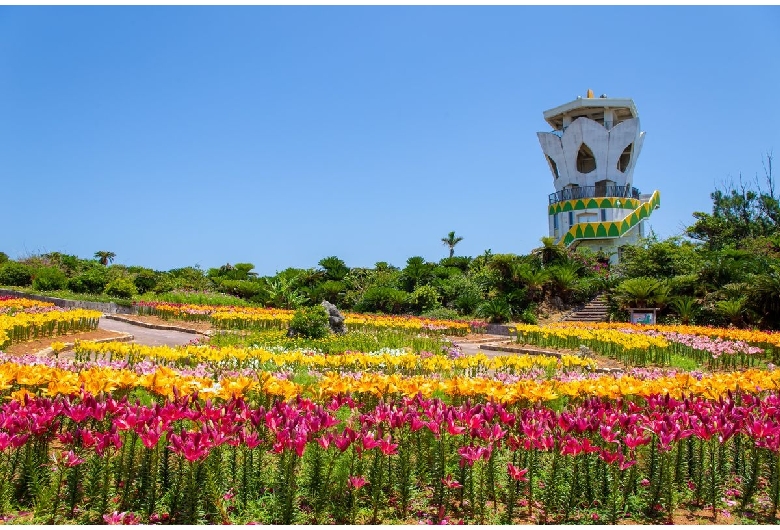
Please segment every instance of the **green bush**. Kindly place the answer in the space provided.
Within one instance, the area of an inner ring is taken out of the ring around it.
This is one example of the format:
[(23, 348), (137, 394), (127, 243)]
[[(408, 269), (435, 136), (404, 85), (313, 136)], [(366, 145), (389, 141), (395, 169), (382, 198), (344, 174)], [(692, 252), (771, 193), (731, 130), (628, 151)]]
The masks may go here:
[(459, 318), (460, 316), (457, 311), (447, 308), (439, 307), (423, 313), (419, 316), (427, 318), (443, 320), (454, 320)]
[(143, 269), (138, 272), (133, 281), (139, 293), (142, 294), (154, 290), (157, 284), (157, 276), (155, 272), (149, 269)]
[(397, 314), (402, 312), (405, 306), (408, 293), (400, 290), (389, 287), (372, 286), (366, 289), (361, 300), (356, 307), (357, 312), (380, 312)]
[(408, 297), (408, 301), (411, 308), (417, 312), (423, 312), (431, 310), (441, 306), (439, 299), (439, 293), (432, 285), (424, 285), (416, 288)]
[(295, 312), (290, 322), (288, 335), (293, 336), (300, 336), (308, 338), (322, 338), (328, 335), (329, 331), (329, 321), (328, 314), (324, 307), (319, 305), (311, 307), (303, 307)]
[(136, 286), (130, 278), (117, 278), (106, 285), (105, 294), (113, 297), (129, 299), (138, 294)]
[(538, 325), (538, 319), (535, 310), (535, 306), (530, 306), (523, 310), (519, 317), (519, 321), (525, 324), (534, 325)]
[(510, 305), (505, 300), (499, 299), (493, 299), (483, 303), (478, 307), (476, 315), (481, 318), (485, 318), (492, 323), (501, 323), (509, 321), (512, 317), (512, 313)]
[(67, 287), (72, 291), (78, 293), (84, 293), (99, 294), (103, 292), (108, 282), (108, 274), (105, 267), (94, 267), (68, 280)]
[(61, 270), (55, 267), (42, 267), (35, 270), (33, 274), (32, 285), (33, 289), (37, 291), (52, 291), (62, 289), (67, 285), (67, 277)]
[(0, 285), (13, 286), (18, 286), (22, 287), (29, 286), (32, 282), (32, 269), (27, 265), (13, 261), (10, 261), (0, 266)]
[(7, 254), (3, 252), (0, 252), (0, 264), (3, 264), (9, 261), (9, 258)]
[(243, 299), (249, 299), (260, 294), (265, 290), (262, 284), (256, 281), (246, 280), (234, 280), (226, 279), (221, 281), (217, 289), (220, 292), (239, 297)]

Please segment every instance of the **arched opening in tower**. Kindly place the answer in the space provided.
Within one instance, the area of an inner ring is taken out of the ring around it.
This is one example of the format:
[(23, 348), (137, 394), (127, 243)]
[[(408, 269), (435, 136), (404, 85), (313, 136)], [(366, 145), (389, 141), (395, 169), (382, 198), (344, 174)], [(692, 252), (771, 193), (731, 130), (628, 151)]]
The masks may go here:
[(596, 168), (596, 162), (595, 157), (591, 149), (584, 143), (582, 143), (579, 149), (576, 162), (578, 172), (585, 174), (595, 170)]
[(633, 147), (633, 143), (630, 143), (624, 150), (618, 160), (617, 164), (617, 168), (619, 171), (624, 173), (629, 165), (632, 151)]
[(554, 176), (557, 180), (559, 178), (559, 174), (558, 170), (557, 165), (553, 159), (549, 156), (545, 155), (551, 170), (554, 175)]

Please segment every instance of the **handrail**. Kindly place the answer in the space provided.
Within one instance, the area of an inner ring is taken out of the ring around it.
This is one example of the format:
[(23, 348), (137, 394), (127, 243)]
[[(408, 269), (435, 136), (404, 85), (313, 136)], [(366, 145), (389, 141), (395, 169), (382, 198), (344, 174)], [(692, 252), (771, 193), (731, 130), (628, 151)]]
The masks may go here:
[(626, 186), (613, 185), (604, 187), (596, 186), (582, 186), (564, 189), (549, 195), (549, 205), (566, 200), (581, 199), (599, 197), (622, 197), (640, 199), (640, 192), (636, 187)]

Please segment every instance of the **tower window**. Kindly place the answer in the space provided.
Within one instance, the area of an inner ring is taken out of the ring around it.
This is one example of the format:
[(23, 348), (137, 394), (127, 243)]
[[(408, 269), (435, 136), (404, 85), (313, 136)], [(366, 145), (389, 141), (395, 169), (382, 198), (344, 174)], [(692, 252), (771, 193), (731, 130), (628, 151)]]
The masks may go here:
[(607, 220), (607, 214), (606, 209), (602, 209), (600, 210), (601, 214), (601, 220), (602, 222), (606, 222)]
[(570, 227), (574, 225), (574, 216), (573, 211), (569, 211), (568, 214), (568, 222)]
[(554, 230), (557, 232), (559, 228), (559, 225), (558, 214), (554, 214), (553, 219)]
[(591, 149), (584, 143), (580, 147), (578, 153), (576, 163), (577, 171), (583, 174), (593, 172), (596, 168), (596, 162), (595, 157)]
[(547, 156), (546, 157), (549, 165), (556, 179), (560, 178), (559, 177), (559, 173), (558, 170), (557, 165), (551, 157)]
[(633, 143), (630, 143), (624, 150), (618, 160), (617, 165), (617, 169), (621, 172), (625, 172), (630, 162), (632, 149), (633, 149)]

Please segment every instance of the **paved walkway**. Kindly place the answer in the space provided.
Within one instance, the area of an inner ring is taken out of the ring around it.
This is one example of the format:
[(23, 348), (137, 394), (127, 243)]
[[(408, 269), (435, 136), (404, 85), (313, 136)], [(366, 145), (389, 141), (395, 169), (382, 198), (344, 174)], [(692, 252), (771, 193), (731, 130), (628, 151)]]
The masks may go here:
[(167, 330), (152, 329), (104, 318), (100, 318), (98, 327), (102, 329), (130, 334), (134, 336), (134, 340), (132, 342), (145, 345), (154, 346), (169, 345), (167, 346), (184, 345), (200, 336), (199, 335), (177, 331)]

